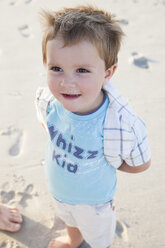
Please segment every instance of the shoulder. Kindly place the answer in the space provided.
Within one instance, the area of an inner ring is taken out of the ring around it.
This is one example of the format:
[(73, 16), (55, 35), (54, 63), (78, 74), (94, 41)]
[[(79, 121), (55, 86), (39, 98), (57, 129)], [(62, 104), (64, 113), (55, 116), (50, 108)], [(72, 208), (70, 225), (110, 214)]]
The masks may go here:
[(47, 88), (49, 87), (39, 87), (36, 91), (35, 103), (37, 114), (37, 116), (43, 127), (44, 126), (46, 129), (46, 117), (47, 109), (49, 105), (53, 100), (54, 98), (49, 89)]
[(49, 102), (52, 98), (53, 100), (53, 96), (48, 87), (39, 87), (38, 89), (37, 87), (36, 94), (36, 100), (37, 102), (42, 101)]
[(109, 81), (108, 85), (104, 88), (106, 93), (108, 96), (110, 102), (107, 111), (105, 123), (105, 128), (107, 125), (107, 127), (111, 126), (111, 125), (119, 128), (120, 127), (121, 129), (121, 125), (124, 125), (124, 127), (131, 128), (139, 117), (138, 116), (127, 101), (120, 93), (116, 87), (110, 82)]
[(48, 107), (47, 106), (54, 98), (49, 89), (47, 88), (49, 87), (39, 87), (36, 91), (36, 95), (35, 99), (36, 107), (39, 109), (44, 108)]

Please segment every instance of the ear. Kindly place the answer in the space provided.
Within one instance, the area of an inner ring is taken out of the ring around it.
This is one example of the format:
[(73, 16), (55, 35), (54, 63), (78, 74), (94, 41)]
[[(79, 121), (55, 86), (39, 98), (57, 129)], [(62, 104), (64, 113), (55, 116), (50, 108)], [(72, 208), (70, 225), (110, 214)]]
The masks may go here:
[(113, 75), (115, 73), (117, 66), (117, 64), (112, 65), (109, 69), (108, 68), (105, 72), (105, 76), (104, 85), (108, 84), (107, 83)]

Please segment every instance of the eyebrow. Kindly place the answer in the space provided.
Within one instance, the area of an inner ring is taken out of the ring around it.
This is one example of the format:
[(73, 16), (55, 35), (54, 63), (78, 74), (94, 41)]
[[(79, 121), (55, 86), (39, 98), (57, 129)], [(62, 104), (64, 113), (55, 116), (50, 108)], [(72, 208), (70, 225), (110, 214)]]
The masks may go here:
[(47, 62), (49, 63), (46, 65), (51, 66), (59, 66), (59, 67), (61, 66), (57, 63), (52, 62), (54, 63), (50, 62)]
[(74, 64), (74, 67), (81, 68), (90, 67), (88, 68), (93, 68), (95, 66), (88, 64)]
[[(77, 68), (87, 68), (85, 67), (90, 68), (94, 68), (95, 66), (88, 64), (74, 64), (73, 66)], [(59, 64), (54, 62), (55, 63), (50, 63), (52, 62), (48, 63), (48, 66), (56, 66), (61, 67)]]

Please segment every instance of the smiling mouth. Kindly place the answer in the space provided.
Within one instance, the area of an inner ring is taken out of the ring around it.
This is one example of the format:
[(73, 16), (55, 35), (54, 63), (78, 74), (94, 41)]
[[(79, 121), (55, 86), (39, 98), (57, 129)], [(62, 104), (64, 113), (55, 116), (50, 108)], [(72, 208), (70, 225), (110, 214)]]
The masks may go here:
[(76, 99), (80, 97), (82, 95), (80, 94), (62, 94), (62, 96), (66, 99)]

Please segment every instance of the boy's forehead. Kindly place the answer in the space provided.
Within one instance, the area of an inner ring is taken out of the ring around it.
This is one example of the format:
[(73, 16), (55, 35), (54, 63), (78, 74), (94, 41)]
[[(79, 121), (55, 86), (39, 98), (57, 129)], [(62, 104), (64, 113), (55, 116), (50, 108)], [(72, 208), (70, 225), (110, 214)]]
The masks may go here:
[(105, 61), (101, 58), (99, 53), (95, 45), (85, 39), (81, 41), (74, 44), (65, 45), (64, 41), (63, 40), (58, 38), (54, 38), (53, 40), (48, 41), (47, 48), (47, 62), (48, 64), (52, 64), (53, 62), (68, 63), (68, 62), (73, 65), (75, 63), (76, 67), (77, 66), (95, 67), (96, 64), (100, 63), (104, 65), (105, 67)]
[(80, 52), (85, 51), (89, 52), (93, 54), (99, 55), (99, 52), (96, 46), (91, 42), (87, 40), (86, 39), (71, 43), (66, 43), (63, 39), (59, 38), (55, 38), (53, 39), (48, 41), (47, 44), (47, 49), (57, 49), (58, 51), (65, 50), (70, 50)]
[(48, 39), (47, 46), (47, 47), (52, 48), (50, 47), (55, 46), (60, 49), (61, 48), (64, 46), (64, 41), (61, 39), (53, 38), (55, 39), (49, 40)]
[(70, 47), (74, 46), (73, 47), (83, 43), (85, 44), (85, 43), (89, 44), (93, 46), (92, 42), (91, 42), (88, 40), (84, 38), (84, 39), (79, 40), (67, 41), (67, 40), (65, 41), (62, 37), (58, 36), (53, 39), (49, 40), (48, 41), (49, 45), (51, 43), (57, 46), (59, 48)]

